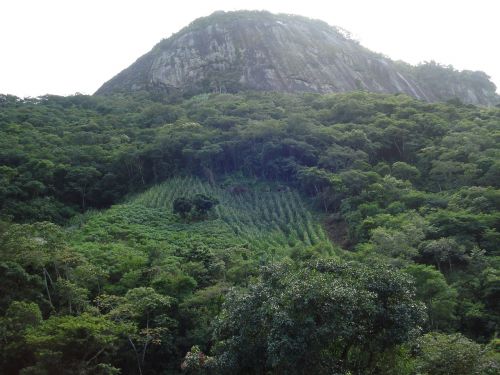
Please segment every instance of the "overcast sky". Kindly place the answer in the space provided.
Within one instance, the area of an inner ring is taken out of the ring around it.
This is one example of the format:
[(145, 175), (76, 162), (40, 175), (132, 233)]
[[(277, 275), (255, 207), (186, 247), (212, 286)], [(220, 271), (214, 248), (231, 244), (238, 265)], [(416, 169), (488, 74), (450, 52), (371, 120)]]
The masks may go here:
[(99, 86), (147, 52), (160, 40), (169, 36), (198, 17), (209, 15), (215, 10), (264, 9), (273, 12), (291, 13), (320, 19), (348, 30), (366, 47), (395, 59), (400, 59), (413, 64), (431, 60), (452, 65), (458, 69), (484, 70), (500, 87), (500, 0), (322, 0), (280, 1), (242, 0), (139, 0), (0, 0), (0, 92), (23, 96), (35, 96), (47, 94), (69, 95), (77, 92), (92, 94)]

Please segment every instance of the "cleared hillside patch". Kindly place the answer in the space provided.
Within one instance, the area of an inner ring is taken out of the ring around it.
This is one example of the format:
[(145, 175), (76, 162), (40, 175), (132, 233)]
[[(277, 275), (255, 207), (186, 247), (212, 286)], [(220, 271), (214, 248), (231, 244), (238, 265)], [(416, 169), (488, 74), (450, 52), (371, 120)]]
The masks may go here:
[[(152, 188), (132, 200), (130, 204), (134, 206), (142, 206), (161, 210), (165, 213), (171, 213), (173, 201), (177, 198), (199, 194), (203, 194), (216, 198), (220, 203), (215, 207), (213, 215), (202, 222), (205, 226), (208, 220), (228, 230), (239, 240), (259, 249), (265, 249), (273, 246), (286, 247), (291, 247), (301, 244), (310, 246), (326, 240), (325, 233), (318, 222), (314, 220), (296, 191), (289, 189), (274, 192), (271, 186), (261, 186), (257, 189), (247, 189), (243, 192), (236, 193), (218, 186), (212, 186), (194, 177), (186, 178), (174, 178)], [(184, 223), (173, 217), (177, 229), (186, 230), (196, 230), (199, 223)]]
[[(194, 177), (180, 177), (170, 179), (123, 203), (102, 211), (89, 212), (78, 219), (73, 220), (71, 240), (85, 258), (108, 274), (108, 278), (122, 285), (134, 286), (146, 277), (155, 277), (138, 270), (149, 267), (154, 272), (175, 272), (181, 270), (199, 280), (196, 270), (188, 269), (193, 261), (203, 264), (204, 272), (215, 272), (218, 267), (230, 277), (231, 273), (246, 272), (241, 270), (243, 266), (255, 270), (261, 265), (293, 254), (299, 254), (314, 245), (320, 245), (322, 249), (333, 250), (319, 222), (315, 220), (299, 194), (294, 190), (263, 183), (258, 183), (236, 192), (232, 189), (219, 186), (212, 186)], [(197, 194), (204, 194), (217, 199), (219, 203), (206, 218), (193, 220), (182, 218), (172, 212), (173, 201), (180, 197), (191, 197)], [(126, 291), (115, 290), (108, 286), (110, 292), (119, 293)]]

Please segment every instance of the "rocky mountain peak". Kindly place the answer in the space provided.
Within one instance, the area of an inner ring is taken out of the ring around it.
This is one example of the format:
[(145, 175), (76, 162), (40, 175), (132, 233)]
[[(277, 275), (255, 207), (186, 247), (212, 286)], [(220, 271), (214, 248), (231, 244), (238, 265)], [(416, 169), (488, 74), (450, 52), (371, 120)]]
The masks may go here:
[(107, 94), (140, 90), (194, 94), (204, 92), (235, 92), (243, 90), (328, 93), (361, 90), (383, 93), (404, 93), (425, 101), (442, 101), (456, 98), (466, 103), (489, 105), (500, 102), (495, 86), (483, 72), (459, 71), (434, 63), (412, 66), (402, 62), (397, 62), (363, 47), (343, 30), (320, 21), (299, 16), (256, 11), (239, 11), (235, 12), (216, 12), (207, 17), (197, 19), (177, 33), (157, 44), (152, 50), (102, 86), (95, 94)]

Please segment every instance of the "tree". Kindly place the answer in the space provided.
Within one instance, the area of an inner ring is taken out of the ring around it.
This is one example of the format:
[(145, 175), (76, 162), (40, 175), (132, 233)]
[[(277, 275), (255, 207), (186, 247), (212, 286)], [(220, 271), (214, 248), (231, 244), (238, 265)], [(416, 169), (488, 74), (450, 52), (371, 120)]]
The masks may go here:
[(366, 219), (361, 226), (375, 225), (380, 224), (370, 232), (370, 242), (374, 247), (376, 251), (389, 257), (410, 260), (414, 258), (418, 253), (417, 246), (425, 237), (426, 222), (421, 216), (414, 212), (409, 211), (395, 216), (384, 214), (371, 218)]
[(118, 323), (124, 324), (124, 323), (135, 328), (134, 330), (130, 330), (126, 335), (127, 340), (134, 353), (139, 373), (143, 374), (144, 367), (146, 363), (146, 355), (151, 344), (159, 346), (168, 333), (169, 329), (176, 325), (174, 322), (167, 314), (167, 309), (172, 305), (173, 301), (170, 297), (161, 295), (152, 288), (148, 287), (140, 287), (129, 290), (124, 297), (104, 295), (98, 296), (97, 303), (100, 309), (109, 318)]
[(481, 183), (485, 185), (489, 185), (494, 186), (498, 188), (500, 184), (500, 162), (497, 161), (490, 166), (488, 170), (482, 177), (480, 180)]
[(375, 373), (378, 360), (412, 337), (423, 321), (423, 307), (414, 300), (410, 281), (402, 274), (380, 266), (368, 268), (358, 264), (345, 264), (329, 261), (317, 261), (299, 269), (283, 264), (267, 268), (262, 275), (262, 280), (243, 293), (234, 291), (227, 296), (222, 312), (216, 322), (214, 358), (218, 366), (217, 373), (274, 374), (324, 374), (352, 372), (366, 374)]
[(23, 374), (51, 373), (68, 374), (91, 374), (102, 373), (107, 368), (107, 374), (117, 374), (116, 370), (111, 364), (113, 356), (120, 347), (125, 336), (131, 332), (133, 328), (128, 325), (114, 322), (101, 316), (93, 316), (87, 313), (77, 316), (53, 316), (38, 325), (27, 330), (26, 341), (35, 353), (36, 359), (35, 365), (23, 370)]
[(56, 308), (57, 304), (54, 299), (55, 289), (55, 285), (58, 279), (68, 279), (71, 269), (77, 265), (80, 261), (79, 255), (70, 248), (67, 243), (65, 238), (65, 234), (61, 227), (49, 222), (40, 222), (32, 224), (16, 224), (8, 225), (6, 231), (0, 233), (0, 254), (5, 260), (19, 264), (27, 273), (38, 275), (43, 281), (44, 290), (48, 301), (51, 308)]
[(219, 203), (217, 199), (208, 196), (203, 194), (197, 194), (193, 197), (192, 202), (194, 207), (198, 215), (203, 216), (205, 216), (215, 205)]
[(27, 329), (38, 326), (42, 321), (42, 314), (37, 304), (30, 302), (13, 301), (10, 305), (6, 312), (5, 316), (0, 318), (0, 345), (2, 349), (0, 352), (0, 372), (3, 374), (17, 374), (20, 369), (35, 362), (34, 355), (26, 343), (25, 335)]
[(303, 167), (298, 170), (297, 178), (303, 189), (308, 194), (316, 196), (322, 203), (325, 212), (327, 212), (330, 206), (335, 204), (338, 205), (343, 197), (343, 193), (345, 189), (339, 176), (326, 171), (326, 170), (315, 167)]
[[(400, 230), (389, 229), (381, 227), (377, 227), (371, 231), (371, 236), (370, 240), (373, 244), (376, 251), (389, 257), (390, 258), (398, 258), (406, 260), (412, 260), (418, 253), (418, 252), (413, 245), (415, 239), (411, 236), (411, 232), (406, 233)], [(419, 236), (420, 240), (424, 236)]]
[(185, 218), (190, 211), (191, 213), (192, 206), (192, 202), (190, 199), (183, 197), (179, 197), (174, 200), (173, 205), (173, 212), (174, 214), (178, 214), (182, 217)]
[(32, 301), (41, 304), (45, 304), (49, 302), (43, 296), (44, 287), (43, 280), (40, 275), (33, 275), (29, 273), (18, 263), (9, 261), (5, 262), (0, 262), (0, 313), (5, 312), (8, 307), (12, 302), (21, 300)]
[(202, 375), (210, 373), (210, 369), (215, 366), (214, 362), (213, 357), (208, 356), (203, 353), (198, 346), (193, 346), (190, 351), (186, 354), (180, 368), (186, 373), (189, 374), (198, 375)]
[(443, 264), (447, 266), (450, 273), (453, 268), (452, 266), (454, 262), (466, 262), (468, 258), (465, 252), (465, 247), (457, 242), (454, 238), (446, 237), (435, 240), (430, 240), (421, 243), (419, 250), (423, 258), (430, 258), (439, 270), (443, 270)]
[(82, 210), (86, 210), (87, 197), (92, 186), (98, 182), (98, 178), (103, 174), (94, 167), (88, 166), (80, 166), (75, 168), (70, 169), (67, 175), (68, 184), (72, 190), (77, 192), (80, 196), (81, 200), (81, 206)]
[(55, 283), (54, 287), (57, 294), (60, 310), (66, 310), (70, 314), (80, 314), (88, 308), (89, 304), (88, 296), (89, 292), (86, 288), (78, 286), (78, 285), (68, 280), (60, 278)]
[(456, 319), (455, 312), (457, 295), (457, 291), (448, 285), (442, 273), (430, 266), (414, 264), (407, 267), (405, 271), (415, 279), (416, 291), (416, 297), (421, 301), (425, 303), (427, 308), (428, 322), (431, 330), (444, 329), (448, 329), (453, 328), (453, 323)]
[(420, 176), (420, 171), (416, 167), (411, 165), (404, 162), (395, 162), (392, 166), (391, 174), (395, 177), (402, 180), (408, 180), (414, 183)]
[[(180, 215), (181, 217), (186, 218), (189, 213), (200, 218), (205, 217), (212, 208), (220, 202), (216, 198), (210, 197), (204, 194), (197, 194), (192, 198), (180, 197), (175, 199), (173, 203), (173, 212)], [(192, 213), (193, 209), (195, 211)]]
[(495, 361), (491, 362), (485, 360), (484, 353), (482, 346), (468, 339), (460, 334), (455, 334), (449, 335), (432, 332), (421, 337), (417, 342), (417, 350), (416, 367), (419, 374), (428, 375), (473, 375), (494, 374), (500, 367), (500, 363)]

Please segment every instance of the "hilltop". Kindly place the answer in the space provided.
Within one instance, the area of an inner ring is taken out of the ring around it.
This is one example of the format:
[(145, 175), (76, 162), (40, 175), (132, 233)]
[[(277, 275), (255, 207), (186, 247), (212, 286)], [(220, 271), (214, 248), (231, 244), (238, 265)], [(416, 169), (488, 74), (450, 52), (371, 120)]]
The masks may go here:
[(163, 40), (129, 67), (102, 85), (96, 94), (107, 94), (145, 90), (150, 92), (192, 94), (211, 92), (228, 92), (233, 93), (248, 90), (290, 92), (314, 92), (319, 93), (348, 92), (358, 90), (380, 93), (403, 93), (421, 100), (432, 102), (456, 99), (468, 104), (493, 105), (500, 101), (495, 91), (496, 87), (484, 72), (460, 71), (431, 62), (415, 66), (394, 60), (369, 50), (350, 37), (348, 32), (321, 21), (293, 15), (271, 13), (263, 11), (238, 11), (234, 12), (216, 12), (207, 17), (197, 19), (174, 35)]

